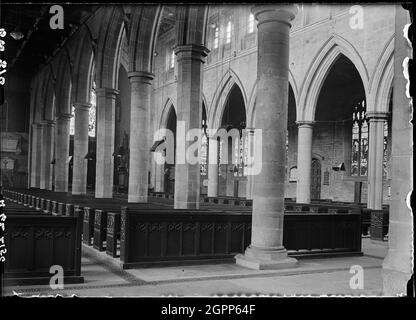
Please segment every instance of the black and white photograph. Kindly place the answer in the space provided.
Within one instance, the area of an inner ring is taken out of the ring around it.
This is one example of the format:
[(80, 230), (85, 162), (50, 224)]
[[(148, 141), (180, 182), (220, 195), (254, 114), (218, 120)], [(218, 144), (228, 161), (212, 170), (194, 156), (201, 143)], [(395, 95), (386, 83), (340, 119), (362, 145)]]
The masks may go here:
[(14, 3), (0, 3), (1, 164), (0, 233), (1, 295), (6, 298), (32, 297), (130, 297), (227, 297), (227, 304), (204, 303), (204, 307), (166, 304), (156, 311), (164, 319), (174, 316), (193, 318), (225, 315), (243, 319), (258, 312), (255, 298), (244, 304), (233, 303), (232, 297), (380, 297), (414, 297), (414, 220), (411, 206), (413, 185), (413, 109), (409, 69), (413, 64), (412, 3)]

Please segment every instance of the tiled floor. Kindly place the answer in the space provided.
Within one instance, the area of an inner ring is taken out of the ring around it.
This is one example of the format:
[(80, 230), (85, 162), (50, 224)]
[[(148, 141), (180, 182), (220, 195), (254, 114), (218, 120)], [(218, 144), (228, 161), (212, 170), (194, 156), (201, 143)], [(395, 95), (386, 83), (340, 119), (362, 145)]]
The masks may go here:
[[(244, 268), (231, 263), (227, 264), (200, 265), (173, 267), (145, 268), (129, 270), (122, 270), (117, 267), (117, 263), (109, 263), (111, 258), (103, 259), (97, 254), (93, 255), (84, 246), (84, 256), (82, 260), (82, 274), (86, 281), (82, 284), (66, 285), (63, 290), (53, 290), (48, 286), (4, 287), (4, 294), (12, 296), (13, 292), (26, 296), (37, 295), (57, 295), (70, 296), (74, 294), (78, 296), (202, 296), (225, 295), (373, 295), (381, 295), (381, 268), (382, 260), (387, 251), (387, 243), (375, 243), (366, 237), (363, 241), (364, 256), (358, 257), (345, 257), (318, 259), (300, 259), (297, 267), (290, 269), (257, 271)], [(363, 289), (351, 289), (350, 280), (353, 275), (349, 269), (355, 265), (361, 266), (364, 271)]]

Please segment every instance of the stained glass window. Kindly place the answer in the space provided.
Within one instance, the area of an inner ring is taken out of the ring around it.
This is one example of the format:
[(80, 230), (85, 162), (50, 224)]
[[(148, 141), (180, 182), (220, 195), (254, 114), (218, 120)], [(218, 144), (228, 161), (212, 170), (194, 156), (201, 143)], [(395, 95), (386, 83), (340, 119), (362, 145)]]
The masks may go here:
[(238, 170), (233, 174), (236, 176), (246, 176), (247, 174), (247, 166), (248, 146), (247, 131), (245, 128), (245, 123), (243, 120), (240, 124), (240, 135), (235, 147), (235, 161), (234, 165), (236, 166)]
[(387, 167), (389, 154), (388, 156), (388, 123), (386, 120), (384, 123), (384, 131), (383, 150), (383, 174), (387, 176), (387, 172), (388, 168)]
[(93, 82), (92, 88), (90, 92), (90, 102), (92, 106), (91, 107), (89, 110), (89, 126), (88, 133), (90, 137), (95, 137), (96, 133), (96, 96), (95, 91), (96, 85), (95, 87), (95, 82)]
[(353, 120), (352, 127), (352, 147), (351, 170), (351, 176), (367, 176), (368, 164), (368, 122), (365, 115), (366, 111), (365, 101), (363, 100), (354, 105), (352, 120)]
[(234, 172), (234, 176), (243, 176), (244, 174), (244, 156), (245, 158), (244, 149), (245, 151), (244, 142), (244, 134), (240, 134), (240, 139), (238, 139), (238, 143), (235, 144), (235, 159), (234, 164), (237, 168), (239, 170)]
[[(91, 137), (95, 137), (96, 123), (96, 101), (95, 86), (94, 84), (94, 88), (91, 89), (90, 94), (90, 102), (92, 106), (90, 107), (89, 112), (89, 120), (88, 135)], [(75, 109), (72, 105), (71, 112), (72, 116), (70, 120), (70, 135), (74, 135), (75, 131)]]
[[(248, 155), (250, 144), (250, 139), (253, 140), (253, 135), (250, 131), (245, 129), (245, 122), (240, 123), (240, 134), (239, 139), (233, 139), (234, 146), (234, 162), (229, 164), (234, 166), (237, 170), (234, 171), (234, 176), (246, 176), (248, 167), (247, 162), (248, 164)], [(222, 163), (223, 143), (224, 143), (223, 139), (219, 139), (219, 149), (218, 153), (219, 159), (219, 163)], [(230, 142), (231, 137), (227, 140)]]
[(203, 134), (201, 140), (200, 159), (200, 171), (201, 175), (206, 176), (207, 174), (207, 170), (208, 144), (208, 139), (207, 137), (205, 127), (206, 129), (206, 122), (203, 118), (202, 122)]
[(75, 109), (72, 105), (71, 107), (71, 111), (72, 117), (70, 119), (70, 135), (74, 135), (75, 131)]

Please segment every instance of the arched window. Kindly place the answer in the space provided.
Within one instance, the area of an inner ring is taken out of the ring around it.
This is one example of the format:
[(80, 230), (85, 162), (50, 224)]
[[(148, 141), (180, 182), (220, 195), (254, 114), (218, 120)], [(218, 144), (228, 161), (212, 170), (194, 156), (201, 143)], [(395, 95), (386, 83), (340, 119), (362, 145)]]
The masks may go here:
[(75, 131), (75, 110), (74, 106), (71, 106), (71, 111), (72, 117), (70, 119), (70, 135), (74, 135)]
[(217, 49), (219, 44), (219, 28), (220, 27), (216, 26), (214, 32), (214, 43), (213, 45), (214, 49)]
[(249, 15), (248, 22), (248, 33), (250, 33), (254, 32), (254, 16), (252, 13)]
[(230, 20), (227, 24), (226, 31), (226, 42), (227, 44), (231, 42), (231, 36), (232, 28), (232, 24)]
[(174, 68), (175, 62), (175, 55), (174, 50), (171, 51), (170, 64), (170, 68)]
[(166, 71), (168, 71), (173, 68), (174, 68), (175, 58), (175, 54), (173, 49), (171, 49), (167, 48), (166, 55)]
[(94, 80), (90, 93), (90, 102), (92, 106), (91, 107), (89, 110), (89, 124), (88, 133), (90, 137), (95, 137), (96, 133), (96, 96), (95, 89), (96, 87), (95, 82)]
[(208, 147), (208, 140), (206, 132), (206, 128), (207, 128), (205, 119), (203, 119), (202, 122), (202, 126), (203, 132), (201, 140), (200, 159), (200, 172), (202, 176), (207, 176), (207, 167)]
[(352, 120), (353, 120), (352, 129), (352, 147), (351, 176), (367, 176), (368, 164), (368, 122), (366, 116), (366, 111), (365, 100), (361, 100), (354, 106)]
[[(240, 123), (238, 130), (240, 131), (240, 135), (238, 139), (236, 139), (236, 143), (234, 145), (234, 163), (228, 163), (234, 165), (234, 176), (247, 176), (248, 164), (248, 158), (249, 152), (248, 148), (250, 147), (250, 142), (253, 138), (253, 134), (250, 130), (245, 128), (245, 123), (244, 121)], [(222, 139), (219, 140), (218, 159), (219, 163), (222, 163), (223, 149), (224, 140)]]
[[(89, 110), (89, 120), (88, 135), (91, 137), (95, 137), (96, 133), (96, 100), (95, 87), (95, 83), (94, 81), (91, 89), (90, 92), (90, 100), (91, 106)], [(70, 120), (70, 135), (74, 135), (75, 131), (75, 109), (72, 105), (71, 112), (72, 116)]]

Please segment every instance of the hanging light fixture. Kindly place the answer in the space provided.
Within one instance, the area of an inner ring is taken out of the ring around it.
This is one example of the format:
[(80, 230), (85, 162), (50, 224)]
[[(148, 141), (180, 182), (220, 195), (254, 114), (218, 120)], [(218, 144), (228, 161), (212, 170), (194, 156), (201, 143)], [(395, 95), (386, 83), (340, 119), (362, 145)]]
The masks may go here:
[(23, 33), (19, 30), (19, 27), (15, 27), (17, 28), (10, 33), (10, 34), (12, 38), (16, 40), (20, 40), (24, 37)]
[(15, 40), (21, 40), (24, 36), (20, 29), (21, 21), (21, 14), (19, 14), (19, 21), (15, 29), (11, 32), (10, 31), (10, 36)]

